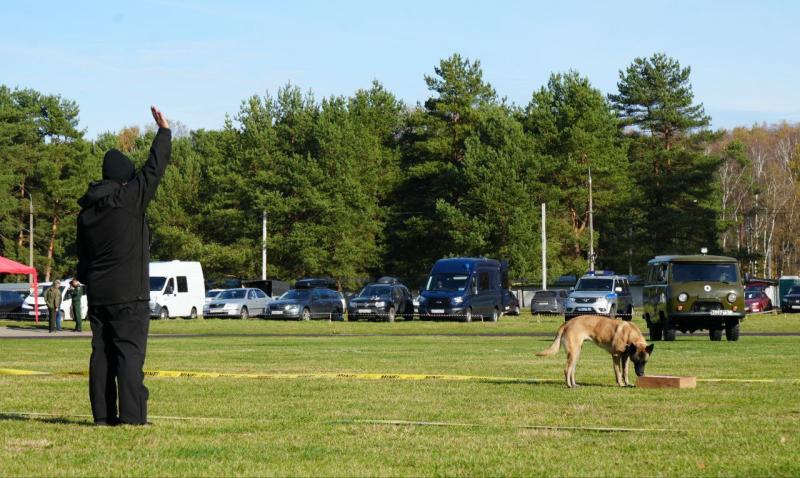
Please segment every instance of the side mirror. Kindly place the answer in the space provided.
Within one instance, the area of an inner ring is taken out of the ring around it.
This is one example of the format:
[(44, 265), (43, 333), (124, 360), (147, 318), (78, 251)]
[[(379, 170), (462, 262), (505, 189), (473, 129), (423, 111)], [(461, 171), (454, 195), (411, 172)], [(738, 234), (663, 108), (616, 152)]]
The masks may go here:
[(616, 291), (614, 292), (621, 293), (623, 291), (622, 287), (618, 286), (614, 289)]

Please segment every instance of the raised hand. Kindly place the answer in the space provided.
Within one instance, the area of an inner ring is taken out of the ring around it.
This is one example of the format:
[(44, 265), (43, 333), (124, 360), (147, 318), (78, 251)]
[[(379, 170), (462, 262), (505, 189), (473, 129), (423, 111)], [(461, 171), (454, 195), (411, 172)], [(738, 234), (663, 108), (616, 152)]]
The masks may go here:
[(154, 106), (151, 106), (151, 112), (155, 121), (159, 128), (169, 128), (169, 124), (167, 120), (159, 109)]

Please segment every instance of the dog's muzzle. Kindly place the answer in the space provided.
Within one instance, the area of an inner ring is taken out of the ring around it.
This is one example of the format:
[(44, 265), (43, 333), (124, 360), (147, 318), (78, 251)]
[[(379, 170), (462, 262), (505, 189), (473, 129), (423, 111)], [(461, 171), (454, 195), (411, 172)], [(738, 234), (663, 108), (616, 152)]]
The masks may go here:
[(645, 375), (645, 363), (634, 363), (635, 367), (635, 371), (636, 375), (640, 377)]

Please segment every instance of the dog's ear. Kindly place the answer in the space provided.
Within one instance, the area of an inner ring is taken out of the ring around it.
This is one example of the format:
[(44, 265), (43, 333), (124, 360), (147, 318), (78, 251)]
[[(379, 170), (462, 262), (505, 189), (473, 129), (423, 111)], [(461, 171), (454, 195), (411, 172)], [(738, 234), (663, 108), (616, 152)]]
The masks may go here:
[(648, 354), (651, 354), (654, 348), (654, 344), (649, 344), (645, 349)]

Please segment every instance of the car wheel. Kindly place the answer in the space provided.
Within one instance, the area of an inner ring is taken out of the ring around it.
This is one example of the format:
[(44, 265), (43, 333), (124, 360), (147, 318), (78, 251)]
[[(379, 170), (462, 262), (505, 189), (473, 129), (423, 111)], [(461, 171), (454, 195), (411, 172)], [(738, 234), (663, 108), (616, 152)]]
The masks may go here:
[(192, 307), (190, 314), (190, 318), (193, 319), (197, 319), (198, 317), (198, 313), (196, 307)]
[(675, 341), (676, 337), (677, 330), (674, 328), (669, 319), (664, 319), (662, 323), (663, 323), (663, 337), (664, 341)]
[(304, 308), (301, 315), (301, 320), (304, 321), (309, 321), (311, 318), (311, 314), (309, 309), (308, 308)]
[(740, 325), (738, 321), (733, 323), (726, 324), (725, 330), (726, 340), (729, 341), (738, 341), (739, 339)]
[(394, 306), (390, 306), (390, 307), (387, 313), (387, 321), (390, 322), (395, 322), (396, 314), (396, 312)]
[(633, 310), (632, 306), (628, 306), (628, 307), (623, 317), (621, 318), (626, 321), (632, 321), (633, 315)]
[(464, 316), (464, 322), (472, 322), (472, 309), (470, 308), (468, 308)]
[(648, 329), (649, 329), (650, 341), (662, 341), (663, 330), (660, 324), (651, 324)]
[(242, 320), (246, 320), (249, 319), (249, 312), (246, 306), (243, 306), (240, 312), (240, 317)]
[(169, 319), (169, 313), (167, 308), (166, 307), (162, 307), (159, 313), (159, 318), (163, 320)]
[(711, 341), (721, 341), (722, 339), (722, 335), (723, 329), (721, 328), (710, 328), (709, 331), (709, 336)]
[(331, 316), (331, 320), (334, 321), (341, 321), (342, 319), (342, 313), (339, 309), (335, 309), (332, 314)]

